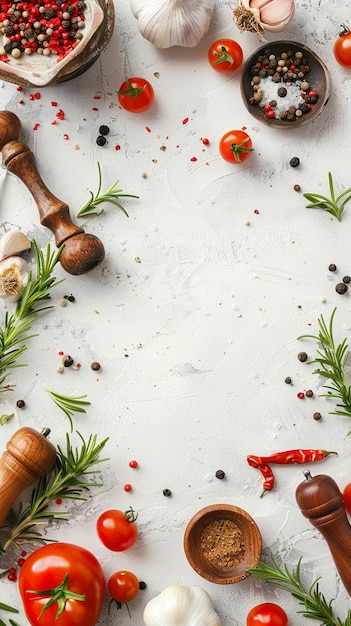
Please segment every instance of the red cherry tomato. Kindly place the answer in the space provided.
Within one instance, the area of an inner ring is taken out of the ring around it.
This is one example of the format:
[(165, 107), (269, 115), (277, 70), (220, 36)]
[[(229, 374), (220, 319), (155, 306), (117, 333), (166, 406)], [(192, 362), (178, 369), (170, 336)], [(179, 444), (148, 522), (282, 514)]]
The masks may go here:
[[(105, 581), (102, 568), (95, 556), (84, 548), (71, 544), (57, 542), (45, 545), (36, 550), (26, 558), (21, 568), (19, 576), (19, 590), (28, 622), (33, 626), (52, 626), (56, 624), (60, 626), (71, 626), (75, 624), (84, 624), (84, 626), (95, 626), (99, 618), (105, 595)], [(50, 604), (55, 589), (57, 589), (56, 601)], [(60, 605), (63, 606), (60, 614)]]
[(208, 58), (209, 62), (213, 68), (215, 70), (222, 73), (233, 73), (239, 68), (243, 60), (243, 51), (239, 44), (235, 40), (225, 38), (216, 41), (211, 45), (208, 51)]
[(138, 536), (138, 529), (135, 523), (136, 517), (135, 513), (131, 507), (129, 510), (125, 512), (118, 510), (108, 510), (101, 514), (98, 519), (96, 525), (97, 533), (102, 543), (110, 550), (118, 552), (126, 550), (134, 545)]
[(219, 144), (219, 152), (223, 159), (231, 163), (240, 163), (249, 158), (253, 151), (251, 139), (247, 133), (241, 130), (231, 130), (221, 137)]
[(288, 626), (288, 617), (286, 613), (279, 605), (273, 603), (267, 602), (269, 603), (263, 603), (252, 608), (248, 614), (246, 620), (247, 626)]
[(334, 55), (337, 62), (342, 66), (346, 68), (351, 69), (351, 33), (350, 29), (346, 25), (342, 25), (338, 38), (335, 42), (334, 47)]
[(135, 598), (139, 591), (139, 580), (132, 572), (124, 570), (115, 572), (109, 579), (108, 582), (108, 591), (113, 599), (118, 602), (122, 602), (126, 603), (130, 601)]
[(344, 506), (347, 512), (351, 515), (351, 483), (347, 484), (343, 491), (343, 500)]
[(121, 106), (126, 110), (133, 113), (140, 113), (149, 109), (154, 101), (154, 91), (150, 82), (143, 78), (137, 77), (132, 77), (123, 82), (118, 91), (118, 99)]

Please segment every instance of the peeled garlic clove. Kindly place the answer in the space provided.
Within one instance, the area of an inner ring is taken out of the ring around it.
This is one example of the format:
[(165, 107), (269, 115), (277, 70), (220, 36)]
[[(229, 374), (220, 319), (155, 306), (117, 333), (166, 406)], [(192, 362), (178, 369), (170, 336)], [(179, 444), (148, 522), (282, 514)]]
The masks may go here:
[(31, 242), (27, 236), (22, 232), (17, 230), (13, 230), (6, 233), (2, 238), (0, 242), (0, 261), (6, 258), (11, 256), (15, 256), (22, 252), (31, 248)]
[(214, 8), (214, 0), (131, 0), (131, 11), (138, 21), (140, 33), (158, 48), (167, 48), (175, 46), (188, 47), (195, 47), (208, 31)]
[(10, 302), (17, 302), (21, 296), (24, 282), (28, 274), (28, 264), (22, 257), (14, 256), (3, 259), (0, 263), (0, 297)]

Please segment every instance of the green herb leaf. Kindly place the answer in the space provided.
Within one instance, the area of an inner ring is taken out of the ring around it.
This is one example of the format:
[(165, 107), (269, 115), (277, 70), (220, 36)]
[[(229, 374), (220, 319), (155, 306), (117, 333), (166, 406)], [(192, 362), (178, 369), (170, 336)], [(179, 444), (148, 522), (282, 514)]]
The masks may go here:
[(52, 253), (48, 243), (45, 254), (39, 249), (35, 241), (33, 241), (36, 261), (36, 277), (30, 270), (26, 284), (23, 289), (21, 298), (16, 306), (15, 311), (11, 314), (7, 311), (5, 315), (3, 328), (0, 328), (0, 392), (12, 390), (13, 386), (5, 384), (11, 369), (26, 365), (22, 363), (16, 363), (27, 349), (26, 342), (36, 334), (28, 334), (37, 314), (52, 307), (43, 305), (50, 297), (50, 292), (52, 288), (60, 283), (63, 279), (59, 281), (53, 276), (53, 272), (62, 251), (64, 244), (57, 250)]
[(299, 560), (296, 569), (291, 572), (285, 563), (283, 567), (280, 567), (272, 555), (272, 566), (268, 565), (262, 562), (256, 568), (247, 570), (256, 578), (289, 593), (299, 601), (299, 603), (303, 608), (297, 612), (301, 614), (306, 618), (315, 620), (326, 626), (350, 626), (351, 610), (344, 621), (334, 615), (333, 607), (332, 606), (334, 599), (328, 602), (323, 594), (319, 591), (319, 577), (306, 589), (301, 580), (301, 557)]
[(14, 415), (13, 413), (11, 414), (4, 414), (0, 416), (0, 426), (4, 426)]
[[(330, 194), (330, 198), (319, 194), (306, 193), (302, 195), (311, 203), (305, 206), (308, 208), (319, 208), (324, 210), (336, 217), (338, 221), (341, 221), (341, 216), (346, 204), (351, 198), (351, 188), (347, 189), (338, 196), (335, 197), (334, 185), (332, 175), (329, 171), (328, 178)], [(340, 205), (340, 201), (344, 198), (343, 202)]]
[(84, 406), (90, 405), (90, 402), (84, 400), (88, 395), (72, 396), (72, 397), (60, 394), (53, 391), (47, 390), (50, 396), (58, 407), (65, 413), (69, 420), (71, 428), (71, 432), (73, 432), (73, 425), (72, 418), (75, 413), (86, 413)]
[(312, 373), (324, 377), (328, 382), (322, 386), (327, 390), (321, 397), (335, 398), (340, 401), (337, 405), (338, 408), (329, 414), (351, 417), (351, 387), (347, 382), (345, 370), (346, 365), (349, 354), (349, 347), (345, 338), (339, 345), (336, 345), (333, 334), (333, 326), (334, 318), (337, 308), (333, 309), (328, 325), (322, 314), (318, 319), (319, 332), (318, 335), (301, 335), (298, 339), (310, 338), (316, 341), (318, 347), (316, 351), (318, 356), (313, 360), (308, 362), (311, 364), (317, 363), (318, 367)]
[(109, 203), (114, 205), (124, 212), (124, 214), (129, 218), (128, 214), (122, 205), (118, 201), (119, 198), (138, 198), (138, 196), (122, 193), (122, 189), (118, 189), (116, 188), (119, 182), (118, 178), (104, 193), (101, 193), (102, 179), (100, 163), (97, 163), (98, 169), (98, 188), (95, 195), (90, 190), (90, 199), (77, 214), (77, 217), (90, 216), (97, 216), (103, 213), (104, 209), (96, 210), (98, 206), (104, 203)]
[(101, 472), (95, 467), (108, 459), (100, 457), (108, 438), (98, 442), (96, 435), (90, 435), (86, 442), (78, 431), (81, 442), (80, 448), (73, 448), (68, 433), (66, 435), (66, 448), (65, 452), (57, 445), (57, 458), (53, 470), (39, 479), (32, 493), (31, 500), (27, 505), (20, 503), (16, 509), (12, 508), (7, 518), (8, 535), (0, 538), (0, 552), (4, 553), (10, 545), (14, 544), (18, 546), (21, 542), (32, 541), (44, 544), (51, 540), (39, 534), (38, 527), (47, 526), (50, 520), (67, 521), (69, 511), (52, 511), (48, 510), (49, 505), (58, 498), (84, 501), (88, 499), (82, 494), (93, 487), (102, 486), (103, 482), (97, 482), (94, 478), (88, 479), (89, 475), (95, 475)]

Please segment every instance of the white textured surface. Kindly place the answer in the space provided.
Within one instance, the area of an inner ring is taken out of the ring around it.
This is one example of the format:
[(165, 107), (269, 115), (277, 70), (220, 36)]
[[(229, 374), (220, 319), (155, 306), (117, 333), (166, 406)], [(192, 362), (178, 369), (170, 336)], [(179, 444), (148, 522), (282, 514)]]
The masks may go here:
[[(107, 204), (104, 214), (83, 225), (103, 240), (107, 259), (91, 273), (77, 278), (56, 270), (66, 280), (53, 294), (54, 310), (40, 316), (34, 326), (40, 337), (30, 340), (26, 357), (29, 367), (13, 371), (14, 392), (2, 396), (1, 414), (16, 411), (13, 420), (0, 429), (1, 450), (13, 432), (22, 426), (51, 426), (53, 442), (62, 444), (69, 423), (46, 395), (47, 388), (69, 395), (87, 394), (91, 404), (85, 416), (74, 418), (75, 427), (85, 435), (110, 436), (106, 451), (111, 460), (103, 468), (104, 488), (94, 491), (90, 502), (72, 506), (71, 522), (50, 530), (50, 535), (60, 540), (81, 543), (97, 554), (107, 575), (118, 569), (131, 569), (148, 587), (130, 604), (131, 620), (125, 607), (109, 618), (106, 607), (99, 623), (142, 626), (142, 610), (148, 600), (169, 584), (200, 585), (209, 592), (225, 626), (243, 624), (251, 607), (265, 600), (277, 601), (287, 610), (291, 625), (304, 623), (294, 599), (249, 579), (234, 586), (210, 585), (190, 568), (182, 551), (183, 534), (189, 518), (202, 506), (223, 501), (243, 507), (254, 517), (262, 534), (265, 557), (272, 552), (293, 567), (302, 554), (307, 584), (320, 575), (325, 596), (336, 596), (336, 609), (344, 620), (350, 604), (323, 539), (302, 516), (295, 503), (295, 489), (303, 478), (301, 466), (276, 468), (276, 490), (260, 499), (261, 476), (246, 464), (246, 455), (303, 447), (334, 449), (340, 454), (310, 469), (315, 473), (329, 473), (342, 488), (350, 479), (348, 420), (327, 414), (335, 406), (317, 395), (322, 383), (296, 357), (301, 348), (313, 353), (313, 345), (296, 341), (300, 334), (317, 331), (317, 318), (337, 308), (335, 331), (337, 339), (350, 338), (351, 318), (349, 297), (336, 294), (334, 284), (351, 271), (350, 242), (351, 205), (345, 209), (341, 224), (322, 211), (307, 211), (303, 197), (292, 189), (297, 182), (304, 192), (327, 193), (327, 175), (330, 170), (340, 191), (350, 185), (350, 72), (336, 65), (332, 50), (341, 22), (346, 21), (351, 2), (297, 0), (294, 22), (281, 36), (267, 35), (271, 41), (283, 38), (307, 44), (325, 61), (332, 75), (332, 96), (325, 112), (314, 122), (294, 131), (273, 130), (252, 120), (241, 101), (238, 74), (229, 79), (211, 70), (207, 61), (207, 46), (221, 35), (239, 39), (246, 57), (261, 44), (252, 34), (239, 35), (232, 21), (230, 3), (217, 0), (209, 33), (195, 49), (158, 50), (141, 38), (127, 0), (116, 1), (116, 30), (106, 51), (90, 70), (72, 82), (41, 90), (41, 99), (29, 100), (35, 90), (17, 91), (15, 85), (0, 83), (0, 108), (13, 110), (22, 120), (25, 140), (34, 152), (41, 175), (52, 192), (70, 205), (73, 218), (97, 185), (97, 161), (101, 162), (104, 188), (118, 178), (124, 191), (141, 197), (123, 202), (130, 219)], [(18, 227), (44, 247), (52, 234), (40, 226), (35, 203), (18, 179), (2, 172), (0, 195), (2, 231)], [(134, 548), (120, 555), (109, 554), (95, 535), (95, 519), (106, 507), (127, 508), (131, 505), (138, 511), (139, 540)], [(149, 113), (134, 116), (118, 108), (116, 92), (127, 75), (143, 75), (154, 84), (156, 103)], [(228, 129), (246, 126), (256, 151), (243, 166), (232, 166), (218, 157), (218, 140)], [(82, 369), (56, 373), (60, 351), (71, 354)], [(20, 606), (15, 584), (0, 580), (0, 597)], [(99, 148), (95, 142), (100, 124), (111, 126), (107, 145)], [(312, 387), (315, 398), (298, 400), (296, 393)], [(72, 292), (77, 301), (60, 308), (59, 299)], [(288, 161), (295, 155), (301, 159), (301, 167), (292, 170)], [(65, 111), (65, 120), (53, 125), (58, 107)], [(103, 365), (98, 375), (89, 368), (94, 359)], [(224, 469), (226, 480), (215, 480), (216, 469)], [(15, 409), (18, 397), (27, 402), (24, 410)], [(338, 266), (337, 276), (327, 271), (331, 262)], [(140, 465), (132, 471), (127, 464), (134, 457)], [(122, 486), (130, 481), (133, 492), (126, 495)], [(165, 486), (173, 491), (170, 499), (161, 495)], [(323, 419), (316, 423), (312, 412), (321, 411)], [(202, 144), (201, 137), (210, 139), (209, 147)], [(283, 383), (291, 375), (293, 387)]]

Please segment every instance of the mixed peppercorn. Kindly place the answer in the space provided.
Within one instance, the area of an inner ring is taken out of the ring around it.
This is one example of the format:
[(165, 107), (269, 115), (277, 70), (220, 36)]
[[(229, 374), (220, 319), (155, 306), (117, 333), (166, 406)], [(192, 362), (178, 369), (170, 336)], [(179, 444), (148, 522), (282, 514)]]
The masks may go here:
[(0, 61), (6, 62), (10, 60), (10, 57), (19, 58), (22, 54), (29, 55), (36, 53), (46, 56), (53, 54), (57, 55), (58, 60), (63, 58), (77, 46), (83, 36), (81, 31), (85, 25), (84, 10), (86, 5), (84, 0), (37, 0), (33, 1), (13, 2), (1, 2), (0, 7), (0, 32), (3, 36), (3, 46), (0, 50)]
[[(318, 94), (316, 90), (310, 87), (310, 83), (305, 79), (310, 71), (310, 66), (306, 57), (301, 50), (294, 52), (289, 50), (278, 55), (272, 54), (268, 47), (263, 54), (258, 56), (254, 64), (251, 69), (253, 92), (249, 102), (253, 104), (261, 105), (267, 117), (272, 118), (289, 121), (295, 121), (311, 110), (313, 105), (318, 101)], [(289, 86), (293, 84), (299, 87), (299, 96), (301, 101), (297, 106), (287, 103), (286, 108), (276, 109), (278, 104), (276, 99), (271, 99), (263, 104), (265, 88), (269, 84), (277, 83), (277, 88), (276, 93), (278, 98), (284, 98), (288, 96), (289, 90)]]

